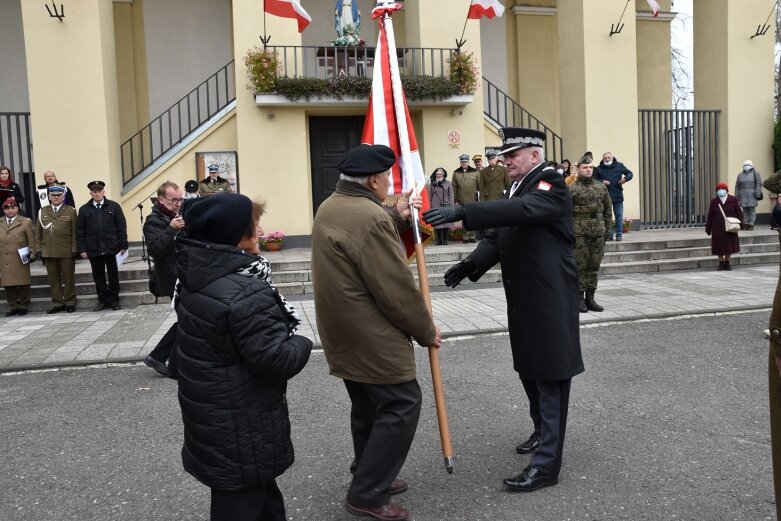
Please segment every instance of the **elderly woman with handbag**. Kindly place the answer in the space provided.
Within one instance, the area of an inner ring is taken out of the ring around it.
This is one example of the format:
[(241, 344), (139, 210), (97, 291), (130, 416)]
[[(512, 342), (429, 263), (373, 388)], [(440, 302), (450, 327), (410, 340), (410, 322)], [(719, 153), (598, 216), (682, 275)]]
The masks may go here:
[(731, 270), (730, 262), (730, 256), (740, 251), (739, 239), (737, 231), (741, 228), (744, 216), (738, 200), (735, 196), (729, 195), (727, 183), (721, 182), (716, 185), (716, 197), (711, 200), (706, 221), (706, 232), (711, 238), (711, 253), (719, 257), (719, 264), (716, 271)]

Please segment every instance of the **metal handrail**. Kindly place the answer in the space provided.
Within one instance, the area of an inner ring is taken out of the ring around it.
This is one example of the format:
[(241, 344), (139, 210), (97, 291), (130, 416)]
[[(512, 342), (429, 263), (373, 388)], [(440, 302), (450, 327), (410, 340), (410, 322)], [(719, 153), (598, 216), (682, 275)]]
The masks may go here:
[[(337, 47), (328, 45), (326, 46), (270, 46), (266, 49), (277, 54), (280, 64), (280, 77), (334, 79), (339, 76), (368, 76), (373, 69), (376, 47), (354, 46)], [(420, 76), (448, 76), (450, 69), (449, 61), (457, 50), (453, 48), (428, 48), (398, 47), (396, 53), (401, 75)]]
[(235, 78), (235, 61), (231, 60), (145, 126), (121, 145), (122, 183), (127, 184), (163, 155), (186, 138), (212, 117), (236, 99)]
[(537, 118), (530, 113), (508, 95), (483, 76), (483, 94), (484, 114), (491, 122), (500, 127), (519, 127), (532, 128), (546, 133), (546, 159), (560, 161), (564, 159), (563, 146), (561, 137)]

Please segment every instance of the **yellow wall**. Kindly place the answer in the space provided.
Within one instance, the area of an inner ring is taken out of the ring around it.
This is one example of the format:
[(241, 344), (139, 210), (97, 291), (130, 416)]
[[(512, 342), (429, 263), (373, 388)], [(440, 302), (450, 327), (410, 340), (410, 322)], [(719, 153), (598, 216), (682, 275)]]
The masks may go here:
[(99, 0), (84, 0), (78, 3), (66, 5), (66, 20), (62, 22), (51, 19), (38, 2), (22, 2), (22, 7), (31, 111), (34, 119), (33, 127), (34, 159), (40, 182), (44, 170), (54, 170), (60, 179), (75, 188), (86, 185), (92, 179), (102, 179), (107, 182), (107, 197), (118, 198), (121, 185), (119, 166), (119, 126), (112, 3)]
[(143, 126), (149, 122), (149, 108), (146, 59), (146, 48), (143, 19), (143, 0), (137, 0), (132, 3), (114, 3), (114, 23), (117, 70), (118, 102), (120, 113), (120, 137), (123, 142), (133, 135)]
[[(637, 67), (638, 107), (644, 109), (666, 109), (671, 107), (672, 99), (672, 89), (671, 34), (670, 20), (657, 18), (645, 17), (637, 21), (637, 62), (643, 66)], [(669, 0), (659, 3), (663, 11), (669, 10)], [(645, 2), (638, 2), (636, 6), (646, 12), (648, 8)]]
[[(171, 181), (177, 183), (184, 191), (184, 182), (196, 178), (196, 172), (195, 153), (200, 152), (238, 150), (236, 139), (236, 111), (233, 110), (186, 147), (181, 150), (160, 168), (147, 178), (123, 195), (121, 202), (128, 226), (128, 237), (130, 241), (141, 241), (141, 224), (136, 206), (139, 202), (144, 204), (144, 216), (148, 215), (151, 208), (150, 196), (154, 196), (160, 184), (166, 181)], [(253, 197), (257, 195), (245, 190), (245, 181), (241, 152), (238, 153), (239, 178), (241, 193)], [(88, 195), (85, 188), (84, 195), (80, 195), (79, 201), (87, 201)]]
[[(765, 12), (769, 3), (761, 0), (743, 0), (739, 2), (723, 0), (694, 0), (694, 25), (709, 25), (709, 31), (696, 31), (694, 40), (695, 108), (708, 109), (721, 108), (720, 129), (720, 177), (732, 187), (745, 159), (751, 159), (758, 171), (766, 177), (773, 171), (772, 151), (773, 129), (773, 84), (774, 40), (771, 32), (762, 37), (750, 38), (758, 26), (757, 13)], [(770, 203), (767, 197), (759, 205), (759, 212), (770, 212)]]

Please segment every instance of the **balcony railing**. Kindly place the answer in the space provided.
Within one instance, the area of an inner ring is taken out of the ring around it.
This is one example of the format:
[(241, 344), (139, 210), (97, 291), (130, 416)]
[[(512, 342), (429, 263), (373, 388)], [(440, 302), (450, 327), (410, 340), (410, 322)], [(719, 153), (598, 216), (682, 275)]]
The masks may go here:
[[(301, 78), (317, 78), (324, 79), (342, 76), (371, 76), (374, 65), (376, 48), (355, 46), (345, 47), (323, 46), (269, 46), (268, 50), (277, 53), (281, 66), (281, 76)], [(448, 76), (450, 71), (449, 60), (457, 49), (451, 48), (423, 48), (401, 47), (395, 50), (401, 74), (413, 76)]]
[(526, 110), (519, 104), (487, 79), (483, 77), (483, 100), (485, 116), (497, 126), (502, 127), (519, 127), (532, 128), (544, 132), (546, 136), (546, 155), (549, 160), (561, 161), (564, 157), (561, 137)]
[(121, 159), (123, 183), (127, 184), (163, 155), (181, 142), (236, 98), (234, 61), (232, 60), (200, 84), (121, 145)]

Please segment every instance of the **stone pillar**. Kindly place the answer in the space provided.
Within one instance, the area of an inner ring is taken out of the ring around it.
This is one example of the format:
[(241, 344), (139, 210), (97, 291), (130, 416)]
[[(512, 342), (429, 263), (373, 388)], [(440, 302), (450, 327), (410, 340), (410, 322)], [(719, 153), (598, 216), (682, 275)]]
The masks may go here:
[(60, 179), (73, 188), (77, 204), (83, 204), (88, 198), (87, 182), (93, 179), (103, 179), (107, 184), (107, 197), (118, 199), (121, 188), (119, 120), (116, 61), (112, 2), (101, 0), (83, 0), (77, 3), (64, 3), (65, 17), (63, 21), (51, 18), (40, 2), (21, 2), (22, 7), (35, 163), (38, 182), (42, 182), (42, 173), (47, 170), (54, 170)]
[[(621, 33), (610, 36), (611, 23), (618, 22), (624, 3), (607, 0), (567, 0), (558, 2), (557, 11), (560, 88), (561, 133), (566, 154), (575, 162), (584, 151), (591, 150), (597, 162), (605, 151), (610, 151), (637, 176), (642, 175), (638, 170), (639, 154), (637, 60), (635, 1), (631, 0), (622, 21), (624, 25)], [(624, 217), (638, 219), (640, 206), (640, 184), (637, 178), (625, 186)]]
[[(772, 144), (773, 140), (774, 56), (774, 41), (772, 21), (770, 30), (763, 36), (751, 38), (759, 24), (764, 23), (770, 4), (762, 0), (694, 0), (694, 96), (696, 109), (720, 109), (719, 138), (719, 157), (720, 179), (729, 183), (732, 191), (737, 174), (741, 171), (743, 161), (750, 159), (765, 179), (773, 170)], [(769, 212), (770, 205), (767, 195), (758, 208), (758, 212)]]
[[(471, 155), (484, 153), (485, 144), (482, 85), (482, 71), (478, 70), (481, 55), (480, 34), (480, 24), (478, 20), (469, 20), (466, 24), (466, 31), (464, 37), (466, 44), (462, 51), (473, 53), (478, 71), (478, 82), (473, 102), (463, 107), (427, 107), (419, 116), (413, 118), (421, 151), (424, 169), (428, 175), (439, 165), (450, 171), (458, 167), (458, 156), (465, 153)], [(440, 3), (429, 0), (407, 0), (404, 11), (406, 39), (407, 45), (411, 47), (436, 48), (455, 48), (454, 39), (460, 36), (468, 9), (468, 3), (464, 3), (460, 8), (444, 8)], [(459, 146), (451, 146), (448, 141), (448, 136), (451, 131), (457, 131), (462, 138)], [(426, 142), (422, 144), (422, 137), (425, 133)], [(497, 24), (502, 22), (494, 19)]]

